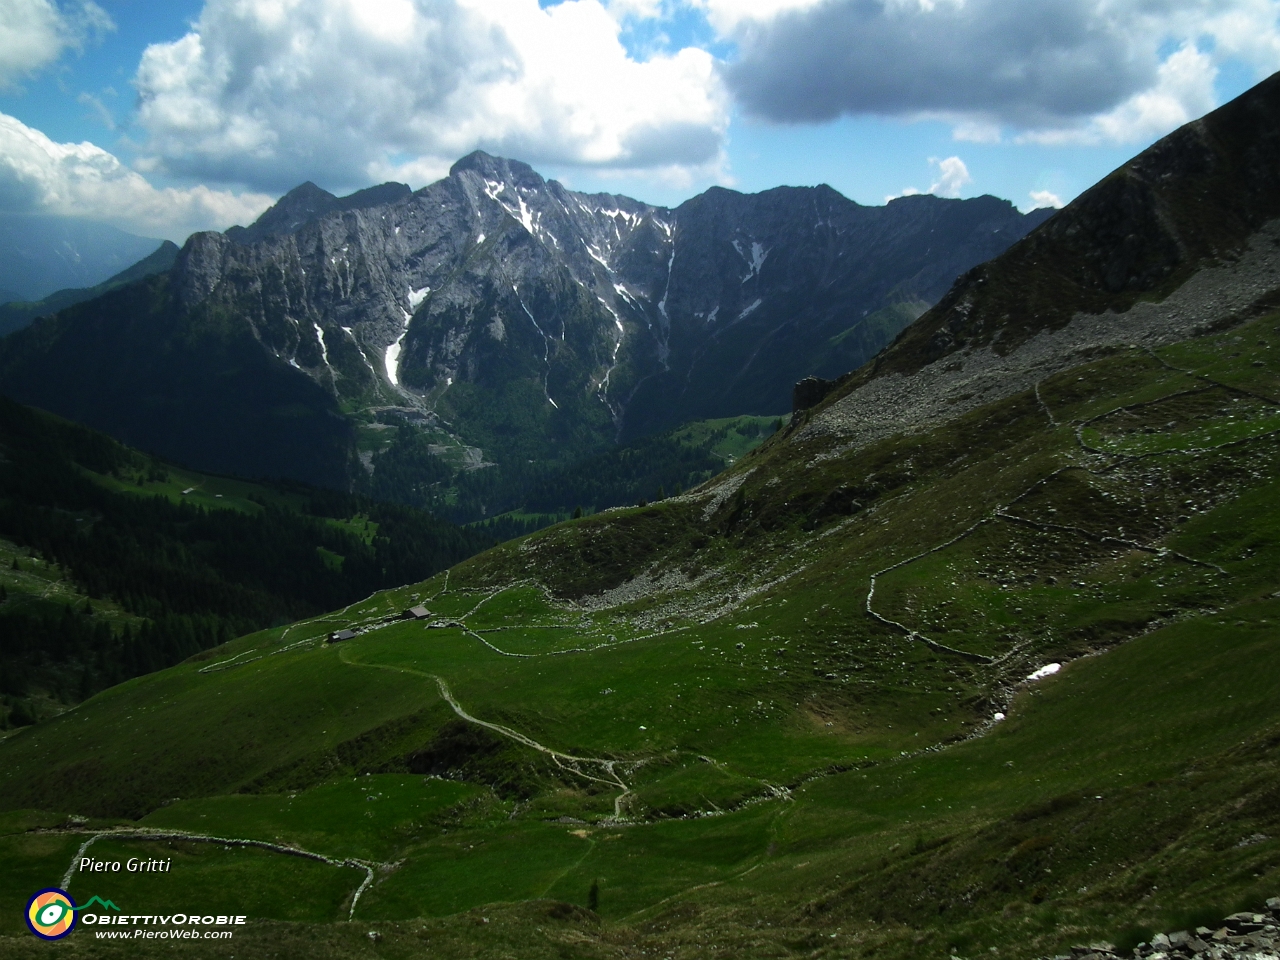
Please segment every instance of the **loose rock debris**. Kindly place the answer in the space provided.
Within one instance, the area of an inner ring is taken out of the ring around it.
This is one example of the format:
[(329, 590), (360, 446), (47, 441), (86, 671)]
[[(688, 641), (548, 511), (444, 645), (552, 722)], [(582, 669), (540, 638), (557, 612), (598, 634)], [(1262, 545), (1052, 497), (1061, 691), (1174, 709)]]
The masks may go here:
[[(1131, 954), (1137, 960), (1275, 960), (1280, 957), (1280, 896), (1266, 901), (1266, 913), (1241, 912), (1228, 916), (1217, 930), (1199, 926), (1193, 931), (1185, 930), (1156, 934), (1149, 943), (1140, 943)], [(1099, 943), (1085, 946), (1074, 946), (1071, 953), (1057, 956), (1051, 960), (1119, 960), (1123, 955), (1111, 943)]]

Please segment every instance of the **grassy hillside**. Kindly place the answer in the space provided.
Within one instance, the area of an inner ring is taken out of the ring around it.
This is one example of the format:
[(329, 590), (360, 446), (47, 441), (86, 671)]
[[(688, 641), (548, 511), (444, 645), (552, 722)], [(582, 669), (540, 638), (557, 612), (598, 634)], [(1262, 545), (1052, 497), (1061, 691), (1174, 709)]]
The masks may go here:
[[(58, 882), (87, 838), (96, 857), (172, 856), (171, 875), (72, 876), (72, 894), (107, 896), (130, 912), (162, 912), (176, 899), (254, 918), (236, 937), (236, 955), (614, 957), (1035, 957), (1102, 936), (1130, 946), (1154, 930), (1207, 922), (1280, 891), (1280, 706), (1272, 681), (1280, 667), (1280, 313), (1156, 351), (1119, 348), (944, 424), (853, 449), (815, 432), (781, 432), (700, 489), (647, 506), (604, 511), (493, 549), (432, 578), (308, 620), (243, 637), (166, 671), (132, 680), (0, 742), (0, 845), (6, 864), (0, 957), (44, 955), (16, 919), (29, 892)], [(124, 956), (80, 930), (59, 948), (73, 956)], [(290, 856), (248, 841), (314, 852), (328, 861)], [(426, 621), (399, 619), (412, 602), (430, 609)], [(226, 948), (192, 944), (191, 956), (225, 956)], [(340, 626), (358, 632), (352, 641), (324, 642)]]

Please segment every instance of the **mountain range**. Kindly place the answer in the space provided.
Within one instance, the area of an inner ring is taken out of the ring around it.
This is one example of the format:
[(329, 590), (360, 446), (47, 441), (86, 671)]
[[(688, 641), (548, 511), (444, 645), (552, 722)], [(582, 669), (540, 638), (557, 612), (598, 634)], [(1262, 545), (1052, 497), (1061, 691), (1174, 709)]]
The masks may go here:
[(715, 188), (671, 210), (622, 197), (572, 192), (518, 162), (475, 153), (455, 164), (448, 177), (417, 192), (389, 183), (339, 199), (309, 183), (293, 190), (250, 227), (191, 236), (167, 273), (78, 305), (0, 343), (0, 384), (12, 396), (111, 433), (126, 442), (203, 468), (348, 485), (388, 442), (388, 425), (415, 424), (453, 465), (571, 463), (612, 446), (695, 419), (788, 411), (793, 383), (806, 375), (835, 376), (862, 364), (943, 294), (957, 275), (1007, 248), (1053, 212), (1020, 213), (1004, 200), (904, 197), (881, 207), (862, 207), (826, 187), (777, 189), (750, 196)]

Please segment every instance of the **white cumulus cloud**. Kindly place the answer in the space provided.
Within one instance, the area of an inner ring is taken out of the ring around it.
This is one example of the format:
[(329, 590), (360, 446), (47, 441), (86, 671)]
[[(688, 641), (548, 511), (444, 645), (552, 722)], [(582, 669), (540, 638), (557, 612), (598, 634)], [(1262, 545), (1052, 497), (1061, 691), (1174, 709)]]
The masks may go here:
[(81, 217), (110, 223), (135, 233), (164, 236), (180, 241), (197, 229), (222, 229), (234, 223), (251, 223), (273, 200), (266, 195), (246, 193), (237, 194), (198, 186), (187, 189), (157, 188), (110, 153), (89, 142), (60, 144), (8, 115), (0, 114), (0, 212), (30, 212)]
[[(391, 170), (412, 177), (445, 170), (451, 161), (477, 147), (537, 163), (628, 170), (712, 167), (721, 160), (729, 107), (711, 54), (695, 47), (635, 60), (620, 43), (620, 19), (598, 0), (571, 0), (543, 9), (536, 0), (209, 0), (187, 36), (146, 49), (135, 78), (146, 169), (281, 189), (309, 177), (334, 188), (361, 185)], [(644, 14), (650, 7), (629, 1), (617, 13)]]
[(1063, 201), (1054, 193), (1048, 190), (1036, 190), (1029, 193), (1032, 204), (1031, 209), (1050, 208), (1059, 209), (1064, 206)]
[(962, 159), (956, 155), (945, 159), (929, 158), (929, 165), (935, 169), (936, 179), (928, 189), (923, 191), (913, 186), (904, 188), (900, 193), (886, 196), (885, 203), (901, 197), (914, 196), (925, 193), (948, 198), (958, 198), (962, 189), (966, 186), (973, 183), (973, 179)]
[(931, 185), (928, 192), (940, 196), (953, 198), (958, 197), (962, 188), (973, 182), (966, 165), (957, 155), (941, 160), (930, 158), (930, 164), (936, 167), (938, 179)]
[(1187, 43), (1159, 66), (1156, 83), (1149, 88), (1133, 95), (1113, 109), (1078, 125), (1028, 132), (1019, 138), (1025, 141), (1052, 144), (1076, 143), (1089, 145), (1105, 142), (1131, 144), (1152, 140), (1208, 112), (1216, 105), (1214, 83), (1218, 72), (1209, 56)]
[(93, 0), (83, 0), (60, 7), (51, 0), (0, 0), (0, 88), (7, 87), (24, 77), (53, 62), (68, 48), (77, 49), (87, 42), (114, 28), (111, 18)]

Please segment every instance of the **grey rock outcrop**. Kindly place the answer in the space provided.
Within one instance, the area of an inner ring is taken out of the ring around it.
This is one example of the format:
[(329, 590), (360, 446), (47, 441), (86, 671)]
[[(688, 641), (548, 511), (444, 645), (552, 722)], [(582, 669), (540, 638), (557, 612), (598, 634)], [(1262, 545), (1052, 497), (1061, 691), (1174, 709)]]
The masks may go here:
[(811, 408), (827, 396), (837, 384), (833, 381), (817, 377), (808, 377), (797, 382), (793, 388), (792, 407), (793, 413)]
[[(1185, 930), (1156, 934), (1149, 942), (1139, 944), (1131, 953), (1134, 960), (1248, 960), (1276, 960), (1280, 955), (1280, 897), (1267, 900), (1265, 913), (1242, 912), (1230, 915), (1215, 929), (1199, 927), (1192, 931)], [(1071, 953), (1057, 956), (1051, 960), (1122, 960), (1122, 956), (1110, 942), (1072, 947)]]

